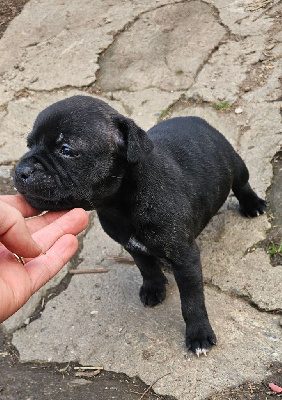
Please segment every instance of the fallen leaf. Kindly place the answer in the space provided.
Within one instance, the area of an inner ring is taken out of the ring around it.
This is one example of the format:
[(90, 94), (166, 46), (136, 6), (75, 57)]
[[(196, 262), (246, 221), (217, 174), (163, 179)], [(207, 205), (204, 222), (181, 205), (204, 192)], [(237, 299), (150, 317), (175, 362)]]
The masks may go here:
[(269, 385), (270, 389), (274, 391), (276, 393), (281, 393), (282, 391), (282, 387), (278, 386), (271, 382), (270, 384), (269, 382)]

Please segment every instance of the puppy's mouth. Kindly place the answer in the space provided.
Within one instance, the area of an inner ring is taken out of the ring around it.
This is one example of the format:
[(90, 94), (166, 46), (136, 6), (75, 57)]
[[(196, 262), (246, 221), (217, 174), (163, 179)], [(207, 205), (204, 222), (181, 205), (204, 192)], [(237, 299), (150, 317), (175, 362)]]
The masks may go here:
[(23, 195), (30, 205), (36, 208), (43, 209), (47, 209), (46, 206), (52, 203), (55, 199), (56, 186), (51, 178), (52, 177), (42, 173), (34, 172), (28, 176), (23, 174), (23, 172), (16, 169), (14, 180), (15, 186), (19, 193)]
[(21, 193), (29, 204), (33, 207), (40, 210), (50, 210), (54, 211), (69, 210), (76, 207), (81, 207), (87, 210), (90, 210), (94, 208), (93, 203), (85, 198), (86, 196), (84, 191), (79, 186), (77, 182), (73, 182), (66, 174), (62, 181), (57, 174), (51, 175), (43, 170), (42, 166), (28, 165), (23, 163), (19, 163), (15, 171), (14, 180), (14, 184), (19, 193)]
[(48, 168), (44, 167), (39, 161), (35, 159), (33, 160), (26, 160), (20, 161), (15, 171), (14, 180), (14, 184), (19, 193), (23, 195), (30, 205), (36, 208), (45, 210), (54, 209), (62, 209), (61, 198), (61, 194), (65, 192), (61, 183), (56, 173), (48, 173)]
[(28, 185), (24, 186), (15, 184), (16, 189), (21, 193), (29, 204), (33, 207), (40, 210), (47, 210), (54, 211), (69, 210), (75, 207), (81, 207), (81, 204), (76, 204), (76, 202), (71, 195), (63, 196), (63, 191), (61, 192), (55, 187), (46, 187), (46, 180), (42, 186), (38, 181), (33, 185)]

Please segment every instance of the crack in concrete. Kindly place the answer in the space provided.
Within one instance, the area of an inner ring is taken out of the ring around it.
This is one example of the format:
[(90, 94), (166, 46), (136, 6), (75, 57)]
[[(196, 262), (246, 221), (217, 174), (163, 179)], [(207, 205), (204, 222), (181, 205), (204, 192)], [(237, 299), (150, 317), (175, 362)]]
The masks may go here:
[(222, 293), (233, 299), (237, 299), (249, 305), (253, 308), (260, 312), (265, 314), (266, 315), (274, 315), (278, 314), (282, 312), (282, 308), (278, 308), (273, 310), (268, 310), (262, 307), (261, 307), (253, 301), (247, 287), (244, 287), (244, 290), (248, 293), (246, 294), (240, 293), (230, 290), (224, 290), (217, 284), (213, 282), (212, 278), (208, 280), (204, 280), (204, 285), (209, 288), (216, 291), (218, 293)]

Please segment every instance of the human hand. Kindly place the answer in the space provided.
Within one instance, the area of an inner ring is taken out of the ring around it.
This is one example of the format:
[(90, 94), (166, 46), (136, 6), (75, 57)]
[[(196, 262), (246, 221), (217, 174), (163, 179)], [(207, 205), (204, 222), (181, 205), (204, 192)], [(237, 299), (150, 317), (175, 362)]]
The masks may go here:
[[(24, 305), (31, 295), (52, 278), (66, 263), (74, 254), (78, 247), (77, 234), (87, 227), (88, 221), (88, 214), (82, 209), (74, 209), (70, 211), (50, 212), (40, 216), (35, 216), (41, 212), (32, 208), (20, 194), (13, 196), (0, 196), (0, 291), (1, 295), (0, 308), (0, 323), (6, 319)], [(13, 253), (25, 258), (25, 266), (14, 257)], [(23, 217), (35, 217), (25, 221)]]

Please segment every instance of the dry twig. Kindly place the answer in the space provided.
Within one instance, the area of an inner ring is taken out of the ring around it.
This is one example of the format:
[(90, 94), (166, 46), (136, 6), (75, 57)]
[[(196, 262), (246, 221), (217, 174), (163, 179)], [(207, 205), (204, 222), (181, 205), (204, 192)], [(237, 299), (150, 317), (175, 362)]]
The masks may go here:
[(115, 262), (126, 263), (130, 263), (128, 264), (134, 263), (134, 262), (133, 258), (118, 256), (113, 255), (109, 255), (105, 258), (112, 260), (117, 261)]
[(95, 269), (79, 270), (69, 270), (69, 273), (72, 274), (83, 274), (100, 273), (107, 273), (108, 271), (107, 269), (101, 268), (97, 268)]
[(167, 373), (160, 377), (156, 380), (146, 389), (142, 395), (139, 400), (142, 400), (144, 397), (155, 384), (160, 380), (166, 376), (170, 374), (170, 373), (171, 372)]
[(74, 370), (102, 370), (105, 368), (101, 366), (80, 366), (78, 367), (74, 367)]

